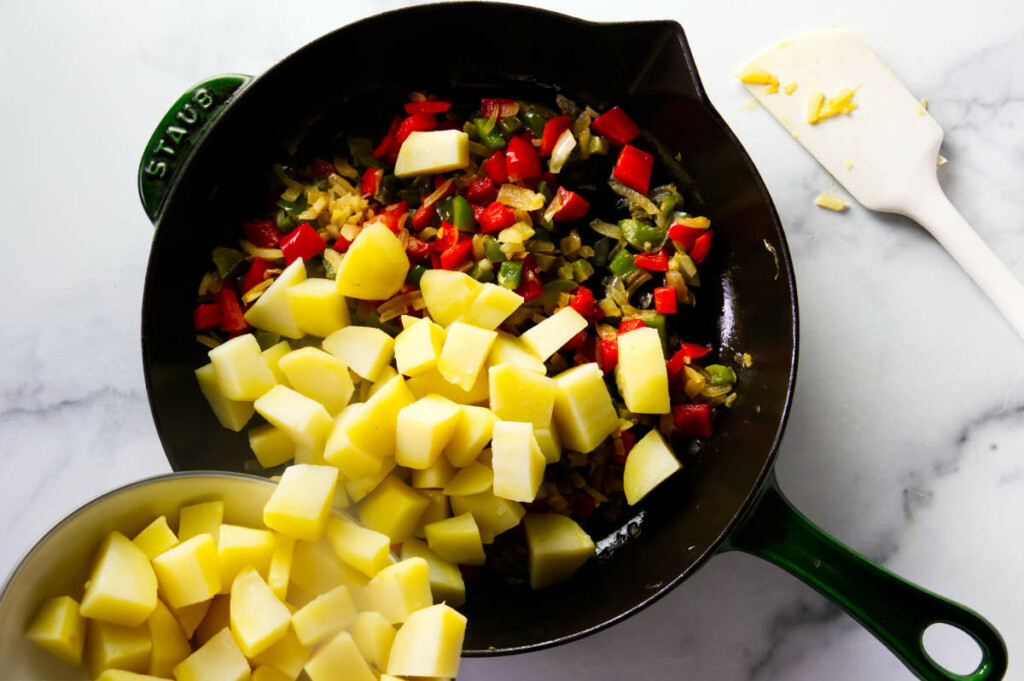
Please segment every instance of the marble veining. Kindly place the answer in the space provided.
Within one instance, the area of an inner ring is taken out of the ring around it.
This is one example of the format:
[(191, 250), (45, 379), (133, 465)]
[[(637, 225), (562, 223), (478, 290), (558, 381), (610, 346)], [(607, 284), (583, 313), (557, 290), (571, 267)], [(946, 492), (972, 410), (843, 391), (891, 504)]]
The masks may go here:
[[(739, 65), (774, 41), (836, 22), (861, 34), (928, 107), (945, 132), (940, 182), (960, 211), (1017, 275), (1024, 278), (1024, 234), (1019, 203), (1024, 174), (1024, 4), (979, 0), (968, 13), (959, 4), (871, 0), (832, 8), (804, 0), (680, 4), (657, 0), (602, 4), (565, 0), (535, 3), (594, 20), (677, 19), (685, 28), (708, 94), (755, 161), (777, 205), (789, 239), (800, 296), (801, 354), (795, 401), (776, 469), (781, 486), (797, 507), (837, 538), (906, 577), (978, 610), (1000, 628), (1011, 650), (1010, 679), (1024, 678), (1018, 658), (1024, 648), (1024, 371), (1024, 344), (930, 235), (903, 217), (872, 214), (855, 203), (839, 215), (811, 205), (819, 191), (846, 194), (763, 110), (744, 108), (748, 96), (732, 77)], [(222, 72), (260, 73), (286, 54), (335, 26), (407, 3), (385, 0), (256, 5), (240, 2), (136, 3), (120, 0), (112, 3), (0, 4), (0, 197), (5, 210), (0, 291), (8, 322), (0, 350), (0, 571), (5, 576), (44, 530), (81, 503), (121, 484), (168, 470), (146, 403), (138, 335), (141, 292), (151, 232), (135, 194), (135, 166), (152, 127), (179, 94), (203, 77)], [(791, 576), (748, 555), (719, 554), (667, 597), (620, 625), (575, 643), (523, 656), (465, 662), (461, 679), (617, 679), (627, 674), (648, 680), (783, 681), (910, 679), (910, 675), (882, 645), (836, 608)], [(970, 647), (952, 647), (953, 658), (971, 660)]]

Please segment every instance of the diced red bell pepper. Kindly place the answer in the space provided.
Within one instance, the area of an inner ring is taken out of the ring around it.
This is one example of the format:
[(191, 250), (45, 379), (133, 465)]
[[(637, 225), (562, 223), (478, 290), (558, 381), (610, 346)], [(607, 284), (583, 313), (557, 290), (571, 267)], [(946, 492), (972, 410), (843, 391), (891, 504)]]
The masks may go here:
[(668, 264), (669, 260), (667, 255), (664, 250), (650, 254), (636, 254), (633, 259), (634, 265), (638, 266), (650, 271), (666, 272), (668, 269)]
[(708, 229), (704, 234), (697, 238), (689, 254), (696, 264), (700, 264), (705, 258), (709, 252), (711, 246), (713, 230)]
[(594, 296), (592, 290), (584, 286), (580, 286), (575, 292), (570, 300), (569, 305), (572, 308), (582, 316), (589, 317), (595, 314), (596, 309)]
[(441, 269), (440, 257), (438, 253), (435, 251), (430, 253), (431, 267), (434, 269)]
[(465, 237), (440, 254), (440, 263), (442, 269), (451, 270), (457, 269), (464, 264), (470, 261), (472, 257), (472, 239)]
[(406, 118), (400, 125), (395, 136), (395, 143), (396, 151), (412, 132), (423, 132), (436, 130), (437, 121), (434, 115), (426, 113), (414, 113)]
[(220, 303), (209, 303), (207, 304), (201, 304), (195, 308), (193, 314), (194, 328), (198, 331), (218, 327), (221, 322)]
[(479, 225), (483, 234), (488, 234), (497, 232), (510, 226), (515, 223), (516, 220), (514, 212), (510, 208), (499, 202), (495, 201), (489, 205), (477, 219)]
[(618, 356), (618, 349), (617, 338), (605, 338), (601, 337), (599, 345), (599, 355), (601, 368), (606, 373), (614, 369), (617, 364)]
[(520, 136), (512, 138), (509, 142), (506, 151), (506, 164), (509, 176), (513, 179), (519, 180), (539, 177), (541, 173), (541, 167), (540, 158), (535, 147)]
[(622, 146), (636, 138), (640, 133), (640, 129), (619, 106), (615, 106), (592, 122), (591, 129), (607, 139), (616, 146)]
[(265, 273), (269, 267), (269, 262), (261, 258), (253, 258), (253, 259), (243, 279), (242, 293), (246, 292), (261, 282), (265, 280)]
[(621, 438), (623, 447), (623, 451), (621, 455), (618, 453), (617, 449), (613, 449), (611, 459), (615, 464), (624, 465), (635, 443), (635, 435), (629, 430), (621, 432)]
[(327, 244), (308, 222), (302, 224), (291, 232), (282, 238), (280, 245), (286, 264), (290, 264), (300, 258), (307, 260), (321, 253), (327, 248)]
[(467, 188), (465, 194), (465, 198), (473, 204), (488, 205), (497, 199), (497, 191), (491, 178), (487, 177), (474, 180)]
[(663, 314), (673, 314), (677, 312), (677, 298), (675, 288), (670, 286), (663, 286), (654, 288), (654, 303), (656, 311)]
[(415, 114), (419, 113), (432, 114), (436, 114), (443, 113), (449, 110), (452, 106), (450, 102), (439, 100), (426, 100), (422, 101), (410, 102), (404, 104), (404, 108), (407, 114)]
[(562, 207), (553, 215), (553, 220), (560, 223), (569, 222), (576, 220), (584, 216), (589, 209), (589, 203), (578, 194), (563, 187), (558, 187), (556, 195), (556, 199), (560, 202)]
[(486, 207), (478, 204), (471, 204), (474, 216), (474, 220), (478, 223), (480, 218), (486, 209)]
[(539, 152), (541, 157), (546, 157), (551, 155), (556, 144), (561, 135), (571, 127), (571, 119), (567, 116), (559, 116), (546, 121), (543, 132), (542, 140)]
[(612, 176), (616, 179), (637, 192), (646, 195), (649, 189), (650, 180), (653, 168), (653, 155), (627, 144), (621, 150), (613, 170)]
[(393, 119), (386, 134), (378, 146), (372, 153), (375, 158), (384, 158), (393, 163), (393, 159), (397, 157), (398, 145), (395, 140), (399, 128), (403, 120), (401, 116), (396, 114)]
[(596, 508), (596, 501), (588, 494), (582, 490), (577, 489), (573, 491), (573, 510), (572, 515), (581, 522), (586, 522)]
[(217, 294), (220, 311), (221, 320), (220, 325), (221, 330), (227, 332), (239, 331), (249, 328), (243, 312), (239, 304), (237, 296), (234, 292), (226, 288), (222, 288)]
[(433, 244), (434, 252), (441, 253), (446, 252), (456, 244), (459, 238), (459, 230), (453, 225), (447, 222), (443, 222), (435, 237)]
[(447, 130), (462, 130), (462, 126), (453, 121), (446, 118), (443, 118), (437, 122), (436, 130), (440, 131)]
[(436, 202), (431, 204), (423, 204), (414, 212), (411, 219), (412, 225), (416, 230), (421, 230), (431, 225), (437, 216)]
[(337, 172), (337, 170), (332, 162), (315, 156), (311, 165), (311, 172), (314, 177), (325, 177)]
[(402, 228), (403, 218), (408, 212), (408, 201), (399, 201), (401, 202), (389, 205), (383, 209), (379, 215), (379, 220), (383, 222), (393, 233), (397, 234)]
[(365, 198), (374, 196), (379, 188), (383, 175), (383, 169), (375, 168), (368, 168), (364, 173), (361, 179), (361, 195)]
[(571, 338), (563, 345), (563, 349), (576, 350), (574, 349), (582, 348), (586, 342), (587, 334), (586, 330), (584, 329)]
[(339, 236), (335, 243), (333, 244), (332, 248), (336, 251), (340, 253), (346, 253), (351, 246), (353, 241), (346, 238), (342, 235)]
[(488, 119), (497, 108), (498, 110), (498, 119), (515, 115), (519, 109), (518, 105), (514, 100), (497, 98), (483, 98), (481, 101), (481, 116)]
[(278, 246), (281, 236), (281, 232), (278, 228), (274, 220), (268, 219), (266, 220), (257, 220), (244, 223), (243, 227), (247, 240), (257, 247), (266, 248), (273, 248)]
[(421, 262), (428, 257), (432, 250), (432, 245), (413, 236), (410, 236), (406, 248), (406, 252), (411, 261), (417, 262)]
[(682, 343), (679, 350), (667, 361), (667, 368), (670, 375), (678, 374), (685, 367), (687, 359), (698, 359), (710, 353), (712, 349), (711, 346), (703, 346), (698, 344), (686, 343)]
[(675, 223), (669, 227), (668, 233), (668, 237), (680, 247), (684, 252), (688, 253), (692, 250), (697, 239), (705, 233), (705, 229), (692, 227), (679, 223)]
[(524, 302), (530, 301), (543, 293), (543, 287), (536, 266), (532, 261), (532, 255), (524, 259), (521, 283), (516, 292), (524, 298)]
[(642, 320), (637, 318), (627, 319), (620, 322), (618, 333), (619, 336), (629, 332), (646, 326)]
[(709, 437), (712, 433), (712, 421), (711, 406), (707, 404), (682, 404), (674, 406), (672, 410), (676, 432), (681, 436), (694, 436)]
[(504, 151), (498, 150), (485, 161), (480, 166), (495, 184), (501, 184), (507, 182), (508, 178), (508, 173)]

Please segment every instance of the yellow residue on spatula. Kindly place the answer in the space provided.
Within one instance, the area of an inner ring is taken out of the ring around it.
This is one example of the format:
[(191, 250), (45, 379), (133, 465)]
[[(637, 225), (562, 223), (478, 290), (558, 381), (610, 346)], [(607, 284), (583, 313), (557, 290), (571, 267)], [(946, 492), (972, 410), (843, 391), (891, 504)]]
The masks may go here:
[(851, 100), (859, 87), (856, 88), (842, 90), (833, 98), (827, 100), (823, 92), (812, 92), (808, 100), (807, 122), (813, 125), (828, 118), (841, 114), (848, 114), (857, 108), (857, 104)]

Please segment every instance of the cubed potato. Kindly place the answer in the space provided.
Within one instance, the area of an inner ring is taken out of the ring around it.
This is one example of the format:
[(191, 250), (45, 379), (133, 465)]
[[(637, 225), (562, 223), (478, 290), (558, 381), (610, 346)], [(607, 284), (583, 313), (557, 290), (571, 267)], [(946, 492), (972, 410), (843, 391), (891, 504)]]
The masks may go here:
[(553, 416), (558, 435), (569, 449), (589, 453), (602, 443), (618, 427), (618, 415), (615, 409), (601, 370), (596, 363), (588, 363), (571, 368), (555, 377), (557, 388)]
[(206, 601), (209, 605), (205, 616), (196, 629), (194, 636), (194, 642), (197, 648), (204, 645), (221, 631), (230, 627), (230, 596), (226, 594), (219, 594), (210, 601)]
[(385, 534), (362, 526), (347, 518), (334, 516), (330, 519), (327, 526), (327, 536), (337, 556), (345, 563), (368, 577), (372, 577), (380, 571), (393, 563), (390, 553), (390, 538)]
[(373, 453), (380, 457), (394, 456), (396, 443), (396, 429), (399, 411), (413, 403), (415, 398), (405, 383), (405, 379), (399, 375), (385, 383), (364, 405), (353, 417), (346, 430), (348, 437), (354, 445), (365, 451)]
[(478, 494), (465, 496), (453, 496), (449, 498), (453, 515), (458, 515), (468, 512), (472, 514), (480, 529), (481, 537), (484, 544), (492, 543), (496, 536), (518, 525), (525, 512), (522, 504), (495, 496), (492, 490)]
[(486, 402), (488, 398), (488, 375), (486, 371), (481, 371), (472, 387), (467, 391), (454, 384), (448, 382), (435, 368), (417, 376), (411, 378), (406, 382), (415, 397), (419, 399), (430, 394), (438, 394), (458, 404), (466, 405)]
[(420, 281), (420, 288), (430, 317), (443, 327), (447, 327), (470, 310), (473, 302), (483, 289), (483, 285), (465, 273), (439, 269), (429, 269), (423, 275)]
[(539, 428), (547, 426), (551, 421), (557, 389), (557, 384), (554, 379), (541, 375), (514, 364), (491, 366), (489, 370), (490, 402), (491, 409), (500, 420), (509, 421), (528, 422)]
[(26, 634), (29, 639), (58, 658), (73, 665), (81, 665), (86, 632), (86, 619), (80, 614), (79, 603), (69, 596), (60, 596), (44, 601), (31, 622)]
[(302, 338), (304, 333), (292, 316), (287, 291), (291, 287), (305, 281), (307, 277), (304, 263), (300, 257), (293, 262), (275, 279), (273, 284), (258, 298), (244, 315), (247, 322), (254, 327), (294, 339)]
[(383, 459), (381, 469), (375, 473), (355, 480), (347, 480), (344, 485), (346, 493), (351, 501), (357, 503), (362, 500), (365, 496), (371, 492), (395, 469), (396, 465), (394, 457), (390, 456)]
[(427, 560), (430, 585), (434, 603), (446, 603), (454, 607), (458, 607), (465, 603), (466, 594), (464, 580), (457, 564), (443, 558), (429, 548), (426, 542), (413, 537), (402, 544), (401, 555), (402, 560), (418, 557)]
[(532, 502), (535, 498), (543, 477), (546, 461), (533, 434), (533, 428), (530, 423), (499, 421), (494, 424), (492, 443), (493, 492), (498, 497), (521, 502)]
[(348, 588), (343, 584), (319, 596), (292, 614), (292, 626), (300, 642), (306, 646), (313, 646), (320, 642), (349, 627), (354, 621), (358, 612)]
[(146, 622), (152, 644), (147, 673), (155, 677), (170, 678), (174, 667), (189, 656), (192, 650), (188, 639), (174, 615), (164, 603), (158, 600), (156, 607)]
[(386, 364), (380, 371), (373, 380), (367, 395), (367, 399), (371, 397), (391, 379), (398, 375), (397, 370), (389, 364)]
[(209, 534), (216, 545), (219, 539), (219, 530), (223, 520), (224, 510), (224, 504), (220, 499), (183, 506), (179, 509), (178, 530), (179, 541), (183, 542), (201, 534)]
[(244, 334), (229, 340), (210, 350), (208, 354), (221, 393), (230, 400), (241, 401), (254, 401), (277, 384), (276, 380), (254, 335)]
[(561, 458), (562, 448), (560, 437), (558, 431), (552, 423), (545, 428), (534, 428), (534, 434), (541, 451), (545, 458), (546, 463), (550, 464), (558, 462)]
[(170, 606), (176, 609), (209, 600), (220, 591), (220, 572), (217, 554), (217, 548), (211, 536), (207, 534), (200, 534), (185, 541), (154, 558), (152, 562), (152, 567), (156, 575), (160, 590)]
[(394, 342), (394, 355), (398, 372), (409, 377), (420, 375), (431, 369), (435, 368), (446, 338), (446, 331), (427, 317), (419, 320), (399, 333)]
[(254, 567), (261, 576), (267, 576), (274, 546), (273, 534), (269, 531), (228, 524), (223, 524), (220, 529), (220, 538), (218, 544), (218, 562), (220, 571), (221, 593), (228, 593), (237, 575), (248, 566)]
[(380, 674), (386, 667), (391, 648), (397, 631), (380, 613), (369, 611), (358, 613), (353, 623), (349, 628), (349, 632), (363, 658), (374, 672)]
[(356, 480), (375, 473), (381, 469), (383, 462), (382, 458), (376, 451), (366, 451), (356, 446), (348, 436), (348, 429), (358, 411), (365, 407), (360, 403), (355, 403), (347, 406), (334, 420), (334, 426), (325, 446), (324, 457), (326, 462), (338, 468), (345, 480)]
[(335, 282), (324, 278), (313, 278), (299, 283), (287, 289), (286, 293), (292, 318), (303, 333), (324, 338), (342, 328), (349, 326), (350, 320), (348, 305), (344, 297), (338, 290)]
[(191, 639), (196, 630), (205, 617), (210, 607), (212, 600), (203, 601), (179, 608), (174, 608), (169, 604), (165, 603), (178, 622), (187, 638)]
[(468, 135), (460, 130), (413, 131), (402, 143), (398, 153), (395, 168), (395, 176), (400, 177), (443, 173), (468, 167), (469, 161), (469, 144)]
[(264, 665), (254, 668), (250, 677), (250, 681), (294, 681), (294, 678), (290, 677), (271, 666)]
[(286, 376), (292, 389), (321, 404), (332, 415), (339, 413), (349, 402), (354, 392), (354, 386), (350, 377), (346, 363), (334, 355), (312, 347), (305, 347), (294, 351), (280, 358), (279, 366)]
[(451, 496), (453, 495), (464, 496), (482, 493), (492, 489), (494, 474), (491, 468), (478, 462), (473, 462), (460, 470), (444, 489), (444, 494)]
[(146, 554), (121, 533), (116, 531), (108, 534), (99, 548), (93, 560), (94, 567), (86, 584), (85, 592), (79, 609), (82, 616), (131, 627), (141, 625), (149, 616), (157, 604), (157, 578)]
[(217, 380), (215, 369), (212, 364), (207, 364), (194, 371), (201, 392), (206, 399), (219, 423), (224, 427), (235, 432), (241, 431), (249, 421), (255, 412), (252, 402), (231, 400), (223, 393)]
[(382, 223), (376, 222), (362, 229), (343, 258), (336, 275), (337, 290), (344, 296), (361, 300), (385, 300), (395, 295), (404, 284), (410, 265), (405, 249), (396, 235)]
[(397, 415), (396, 448), (395, 458), (397, 464), (411, 468), (423, 470), (427, 468), (437, 459), (445, 445), (449, 442), (461, 414), (460, 406), (440, 395), (428, 395), (403, 408)]
[(479, 529), (471, 513), (466, 513), (433, 523), (424, 527), (429, 548), (443, 558), (452, 562), (467, 565), (483, 565), (485, 561), (485, 555)]
[(514, 312), (523, 304), (524, 298), (508, 288), (485, 282), (480, 292), (473, 301), (467, 314), (458, 320), (484, 329), (495, 330)]
[(437, 366), (439, 373), (448, 381), (466, 391), (470, 391), (476, 382), (496, 336), (496, 332), (478, 328), (458, 321), (448, 326), (447, 335)]
[(458, 673), (467, 618), (447, 605), (439, 604), (422, 609), (411, 615), (396, 635), (389, 659), (387, 673), (398, 676), (455, 678)]
[(339, 483), (335, 489), (335, 494), (332, 500), (332, 509), (347, 509), (351, 504), (344, 486), (339, 479)]
[(252, 662), (258, 665), (263, 665), (277, 670), (293, 681), (298, 677), (312, 653), (312, 648), (302, 645), (293, 630), (289, 629), (279, 641), (263, 652), (253, 657)]
[[(298, 541), (293, 553), (291, 576), (292, 585), (298, 587), (308, 594), (311, 599), (340, 585), (347, 585), (353, 594), (360, 592), (368, 579), (353, 568), (342, 563), (330, 540), (326, 537), (316, 542)], [(298, 605), (290, 588), (288, 595), (288, 603)]]
[(334, 333), (324, 339), (322, 346), (327, 352), (341, 360), (364, 380), (374, 381), (385, 366), (389, 365), (394, 356), (395, 339), (380, 329), (363, 326), (349, 326)]
[(435, 489), (422, 489), (418, 491), (428, 500), (428, 504), (422, 515), (414, 533), (414, 537), (425, 538), (425, 533), (424, 528), (426, 524), (450, 517), (450, 509), (447, 495), (443, 491)]
[(491, 441), (493, 425), (499, 419), (489, 408), (469, 405), (462, 405), (460, 409), (461, 415), (444, 450), (444, 454), (454, 467), (466, 467), (476, 460), (482, 450)]
[(423, 558), (412, 558), (383, 568), (368, 583), (362, 595), (363, 609), (379, 612), (393, 624), (404, 622), (414, 611), (430, 606), (432, 602), (429, 578), (429, 566)]
[(283, 340), (261, 352), (263, 356), (274, 375), (278, 383), (287, 387), (290, 387), (284, 374), (280, 369), (279, 364), (280, 358), (292, 351), (290, 344)]
[(251, 429), (247, 432), (250, 447), (260, 465), (265, 469), (273, 468), (290, 460), (295, 456), (296, 445), (288, 433), (270, 424), (266, 424)]
[(144, 625), (130, 627), (94, 619), (87, 619), (86, 632), (85, 659), (91, 676), (95, 679), (103, 670), (116, 669), (140, 673), (146, 672), (152, 647), (149, 629)]
[(333, 426), (333, 421), (327, 410), (319, 403), (290, 388), (278, 385), (273, 388), (255, 402), (255, 408), (268, 422), (286, 432), (297, 444), (311, 449), (322, 448)]
[(178, 538), (168, 524), (166, 516), (159, 516), (131, 540), (146, 556), (150, 560), (167, 550), (176, 546), (179, 542)]
[(306, 443), (297, 443), (295, 453), (293, 464), (300, 464), (322, 466), (326, 466), (327, 463), (324, 457), (324, 453), (326, 442), (323, 441), (312, 444)]
[(322, 536), (330, 512), (338, 477), (338, 470), (331, 466), (317, 466), (296, 464), (285, 470), (279, 483), (264, 508), (263, 519), (267, 526), (283, 534), (306, 541), (315, 541)]
[(288, 585), (290, 581), (292, 561), (297, 540), (290, 536), (275, 532), (273, 548), (267, 575), (267, 584), (276, 597), (283, 602), (286, 601)]
[(620, 395), (630, 412), (648, 414), (664, 414), (670, 412), (670, 402), (667, 369), (664, 357), (659, 333), (655, 328), (643, 327), (618, 336), (618, 362), (615, 368), (615, 376)]
[(502, 331), (497, 331), (497, 336), (487, 361), (489, 367), (505, 364), (512, 364), (542, 375), (546, 375), (547, 369), (543, 361), (539, 358), (518, 338)]
[(365, 527), (388, 536), (391, 543), (399, 543), (412, 536), (422, 514), (429, 502), (421, 495), (396, 476), (390, 475), (372, 492), (362, 501), (358, 511), (359, 519)]
[(530, 582), (533, 589), (539, 589), (566, 581), (584, 563), (595, 553), (595, 544), (588, 534), (574, 521), (567, 516), (553, 513), (542, 514), (530, 513), (524, 516), (523, 521), (529, 555), (529, 568)]
[(166, 677), (158, 677), (147, 674), (141, 674), (133, 672), (115, 669), (106, 669), (99, 676), (95, 678), (95, 681), (165, 681)]
[(343, 630), (316, 652), (303, 668), (311, 681), (378, 681), (376, 677), (360, 653), (349, 632)]
[(539, 358), (545, 361), (575, 336), (586, 328), (588, 324), (587, 320), (571, 307), (565, 307), (522, 334), (519, 339)]
[(176, 681), (247, 681), (250, 677), (250, 667), (229, 629), (224, 628), (172, 670)]
[(623, 484), (627, 502), (631, 505), (635, 504), (659, 484), (682, 467), (658, 430), (653, 428), (644, 437), (637, 441), (627, 457), (623, 475)]
[(456, 473), (456, 469), (445, 456), (438, 456), (435, 460), (428, 468), (421, 470), (412, 469), (411, 482), (412, 486), (418, 490), (425, 489), (442, 489), (453, 478)]

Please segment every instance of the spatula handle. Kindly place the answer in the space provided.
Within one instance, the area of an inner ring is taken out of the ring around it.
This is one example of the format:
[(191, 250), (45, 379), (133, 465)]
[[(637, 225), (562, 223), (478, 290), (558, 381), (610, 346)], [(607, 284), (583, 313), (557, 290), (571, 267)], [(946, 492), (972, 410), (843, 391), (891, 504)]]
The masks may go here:
[(933, 191), (929, 191), (907, 208), (905, 214), (916, 221), (931, 233), (987, 295), (1019, 335), (1024, 339), (1024, 286), (971, 227), (965, 219), (947, 198), (936, 181)]

